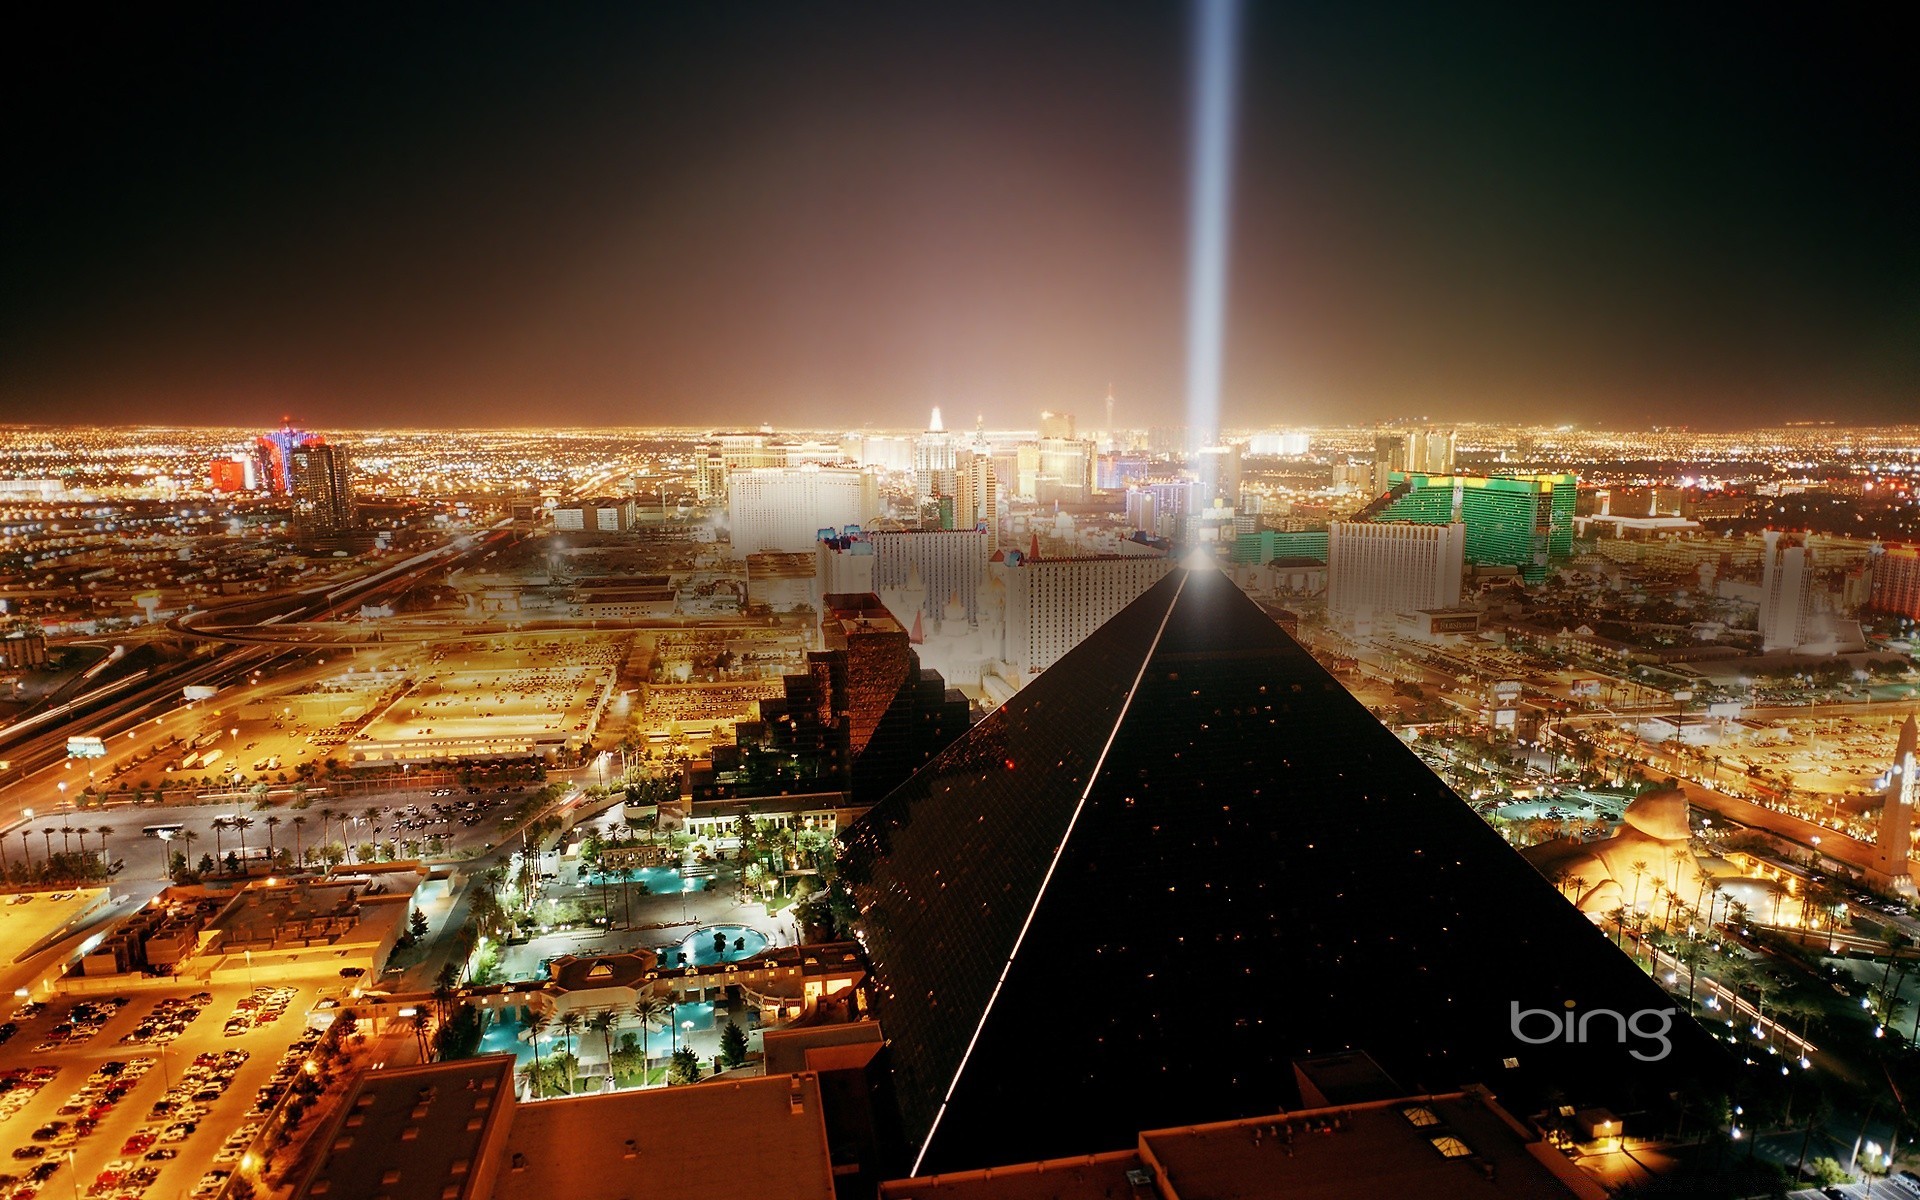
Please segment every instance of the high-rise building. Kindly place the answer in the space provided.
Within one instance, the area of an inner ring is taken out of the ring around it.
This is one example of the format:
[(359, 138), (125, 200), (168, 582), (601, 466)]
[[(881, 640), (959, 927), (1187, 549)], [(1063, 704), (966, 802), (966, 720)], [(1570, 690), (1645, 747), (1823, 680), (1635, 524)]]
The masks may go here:
[(940, 672), (923, 668), (906, 629), (877, 596), (829, 594), (822, 598), (821, 632), (825, 650), (808, 654), (806, 672), (784, 677), (782, 698), (759, 701), (759, 720), (739, 723), (736, 752), (715, 754), (716, 781), (731, 797), (843, 789), (853, 792), (856, 804), (873, 804), (967, 731), (971, 705), (963, 695), (947, 686)]
[(1920, 797), (1916, 782), (1916, 738), (1920, 735), (1913, 715), (1909, 714), (1901, 728), (1896, 750), (1883, 792), (1883, 800), (1871, 876), (1878, 885), (1909, 895), (1915, 894), (1910, 861), (1912, 854), (1914, 805)]
[(986, 551), (989, 555), (999, 548), (1000, 500), (998, 482), (991, 454), (978, 451), (961, 451), (957, 468), (954, 528), (964, 530), (984, 528), (987, 534)]
[(875, 592), (873, 546), (868, 534), (860, 531), (851, 534), (820, 539), (817, 543), (814, 594), (816, 611), (821, 608), (819, 598), (829, 594), (862, 594)]
[(1764, 650), (1790, 649), (1812, 641), (1814, 620), (1812, 551), (1798, 538), (1785, 537), (1778, 531), (1768, 530), (1763, 533), (1762, 582), (1759, 610), (1759, 629)]
[(957, 601), (969, 623), (978, 616), (979, 598), (991, 555), (989, 533), (973, 528), (949, 530), (874, 531), (866, 535), (873, 548), (873, 590), (883, 597), (902, 622), (912, 625), (916, 613), (907, 609), (909, 602), (925, 621), (941, 621), (950, 602)]
[(255, 467), (255, 485), (280, 495), (290, 495), (293, 491), (293, 454), (296, 449), (311, 442), (322, 440), (311, 434), (292, 427), (290, 421), (283, 421), (283, 426), (277, 430), (271, 430), (256, 439), (252, 451)]
[(1331, 522), (1328, 537), (1327, 617), (1332, 623), (1363, 634), (1372, 632), (1401, 614), (1454, 607), (1460, 602), (1464, 567), (1465, 526), (1459, 522), (1443, 525), (1349, 522)]
[(991, 568), (1004, 587), (1004, 616), (999, 660), (1012, 665), (1016, 679), (1024, 681), (1042, 673), (1174, 568), (1165, 552), (1142, 546), (1138, 553), (1067, 558), (1037, 558), (1011, 552)]
[(291, 456), (291, 484), (294, 526), (303, 533), (336, 533), (352, 527), (354, 514), (347, 450), (344, 446), (326, 443), (317, 438), (309, 438), (293, 450)]
[(872, 474), (853, 469), (831, 468), (809, 464), (794, 468), (757, 468), (731, 471), (727, 482), (732, 545), (737, 555), (768, 550), (811, 554), (823, 530), (837, 531), (868, 521), (879, 509), (878, 486)]
[(1552, 563), (1571, 557), (1578, 479), (1570, 474), (1508, 477), (1450, 476), (1395, 473), (1390, 480), (1390, 490), (1364, 510), (1364, 519), (1440, 524), (1462, 521), (1466, 526), (1465, 559), (1474, 565), (1515, 566), (1529, 584), (1543, 581)]
[(1083, 503), (1092, 497), (1096, 448), (1094, 442), (1069, 439), (1045, 438), (1038, 443), (1037, 472), (1034, 487), (1034, 498), (1041, 502)]
[(728, 477), (733, 471), (788, 466), (786, 448), (775, 445), (775, 436), (769, 428), (757, 431), (712, 432), (696, 450), (696, 493), (703, 502), (728, 498)]
[[(1175, 569), (877, 805), (842, 837), (875, 1014), (890, 1041), (894, 1094), (915, 1175), (1127, 1149), (1141, 1128), (1226, 1120), (1312, 1105), (1291, 1064), (1314, 1053), (1353, 1048), (1424, 1092), (1485, 1080), (1518, 1113), (1554, 1104), (1633, 1111), (1653, 1129), (1678, 1091), (1724, 1086), (1726, 1061), (1711, 1037), (1566, 900), (1220, 571)], [(1660, 1039), (1540, 1036), (1544, 1023), (1572, 1011), (1662, 1014)], [(1073, 1021), (1047, 1017), (1080, 997)]]
[(210, 464), (210, 484), (213, 490), (225, 493), (251, 490), (257, 486), (257, 465), (254, 458), (244, 455), (234, 455), (227, 458), (213, 459)]
[(1227, 507), (1238, 507), (1241, 484), (1241, 448), (1236, 445), (1218, 445), (1202, 448), (1195, 457), (1193, 466), (1197, 470), (1202, 506), (1207, 507), (1216, 502)]
[(944, 428), (940, 408), (934, 407), (928, 429), (916, 438), (914, 446), (914, 462), (916, 497), (921, 500), (942, 496), (952, 497), (956, 491), (957, 445), (954, 434)]
[(1895, 544), (1882, 547), (1872, 560), (1870, 607), (1879, 612), (1903, 616), (1912, 620), (1920, 620), (1920, 544)]
[(1038, 433), (1040, 439), (1074, 440), (1075, 436), (1075, 418), (1073, 413), (1056, 413), (1049, 411), (1041, 411)]

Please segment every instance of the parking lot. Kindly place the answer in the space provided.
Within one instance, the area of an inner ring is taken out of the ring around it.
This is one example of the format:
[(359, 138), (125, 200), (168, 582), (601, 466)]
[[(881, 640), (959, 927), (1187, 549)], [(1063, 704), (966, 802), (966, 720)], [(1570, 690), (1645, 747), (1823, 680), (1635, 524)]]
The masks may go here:
[(17, 1002), (5, 1015), (17, 1028), (0, 1049), (0, 1200), (23, 1200), (76, 1193), (98, 1200), (206, 1196), (218, 1187), (208, 1172), (234, 1170), (272, 1098), (259, 1089), (283, 1085), (300, 1069), (313, 1038), (301, 1017), (317, 998), (312, 987), (217, 985), (203, 989), (184, 983), (178, 990), (140, 990), (121, 997), (52, 997), (43, 1002)]

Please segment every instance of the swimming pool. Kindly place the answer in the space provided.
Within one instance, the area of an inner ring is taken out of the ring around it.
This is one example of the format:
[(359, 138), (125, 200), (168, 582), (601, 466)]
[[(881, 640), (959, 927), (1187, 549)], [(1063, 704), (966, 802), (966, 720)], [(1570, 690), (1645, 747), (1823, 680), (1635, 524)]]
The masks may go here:
[(587, 872), (585, 881), (592, 886), (619, 886), (624, 880), (631, 884), (644, 884), (651, 895), (671, 895), (687, 891), (705, 891), (708, 881), (704, 876), (685, 880), (677, 868), (658, 866), (632, 869), (624, 874), (617, 872)]
[(769, 939), (760, 931), (741, 925), (715, 925), (700, 928), (662, 955), (662, 962), (668, 965), (679, 965), (678, 954), (685, 954), (687, 965), (706, 966), (743, 959), (758, 953), (769, 945)]

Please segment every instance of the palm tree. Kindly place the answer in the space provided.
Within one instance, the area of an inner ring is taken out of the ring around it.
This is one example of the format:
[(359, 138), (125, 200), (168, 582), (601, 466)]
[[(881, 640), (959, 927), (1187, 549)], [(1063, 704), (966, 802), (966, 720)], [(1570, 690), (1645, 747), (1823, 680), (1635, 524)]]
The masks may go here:
[(602, 1034), (607, 1064), (607, 1072), (610, 1088), (613, 1078), (613, 1032), (618, 1023), (618, 1015), (611, 1009), (606, 1009), (594, 1015), (589, 1021), (589, 1026)]
[(648, 1043), (650, 1028), (657, 1022), (671, 1026), (673, 1011), (671, 1004), (658, 996), (648, 993), (641, 996), (633, 1007), (634, 1014), (640, 1023), (643, 1056), (642, 1071), (642, 1087), (650, 1081), (650, 1055)]
[(376, 806), (369, 805), (362, 812), (362, 817), (366, 820), (370, 827), (372, 842), (376, 858), (378, 857), (379, 843), (379, 830), (376, 822), (380, 814), (380, 809)]
[(255, 823), (252, 818), (243, 815), (234, 818), (231, 823), (237, 832), (240, 842), (240, 853), (243, 861), (246, 855), (246, 848), (245, 831)]
[(317, 810), (321, 825), (321, 841), (324, 846), (328, 840), (328, 824), (339, 814), (330, 808), (322, 807)]
[(431, 1021), (430, 1013), (423, 1008), (415, 1009), (411, 1022), (418, 1046), (421, 1062), (432, 1062), (432, 1057), (428, 1048), (427, 1031)]
[[(74, 830), (71, 825), (61, 825), (58, 830), (61, 833), (63, 841), (63, 853), (71, 853), (71, 842), (70, 837)], [(82, 827), (84, 832), (85, 827)]]
[(305, 856), (302, 846), (301, 832), (308, 822), (304, 816), (295, 816), (291, 821), (296, 841), (295, 863), (296, 867), (304, 866)]
[(216, 845), (214, 856), (215, 860), (219, 861), (223, 858), (221, 836), (227, 827), (227, 819), (223, 817), (211, 821), (211, 828), (214, 834)]
[(269, 841), (268, 856), (270, 863), (275, 855), (274, 836), (276, 827), (282, 823), (282, 819), (276, 815), (269, 815), (263, 821), (267, 829)]
[(100, 836), (100, 846), (102, 861), (103, 878), (111, 872), (112, 863), (107, 847), (107, 838), (116, 832), (115, 827), (103, 825), (95, 828), (95, 832)]
[(542, 1075), (540, 1069), (540, 1040), (552, 1022), (551, 1015), (545, 1012), (536, 1012), (530, 1018), (527, 1024), (528, 1036), (533, 1048), (535, 1059), (533, 1077), (533, 1088), (536, 1098), (540, 1098), (544, 1091)]
[(583, 1024), (583, 1019), (579, 1012), (570, 1010), (561, 1016), (557, 1022), (563, 1033), (565, 1041), (566, 1064), (568, 1083), (568, 1094), (572, 1095), (574, 1088), (574, 1058), (572, 1046), (572, 1037), (579, 1031)]

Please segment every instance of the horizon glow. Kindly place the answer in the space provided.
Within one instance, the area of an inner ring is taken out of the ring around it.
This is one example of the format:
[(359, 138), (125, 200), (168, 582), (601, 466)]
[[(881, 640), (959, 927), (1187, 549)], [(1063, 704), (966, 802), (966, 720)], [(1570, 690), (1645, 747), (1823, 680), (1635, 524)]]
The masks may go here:
[(1194, 11), (1194, 62), (1190, 175), (1187, 319), (1187, 422), (1194, 435), (1206, 440), (1218, 434), (1226, 327), (1226, 250), (1231, 228), (1232, 162), (1236, 121), (1238, 49), (1241, 14), (1240, 0), (1196, 0)]

